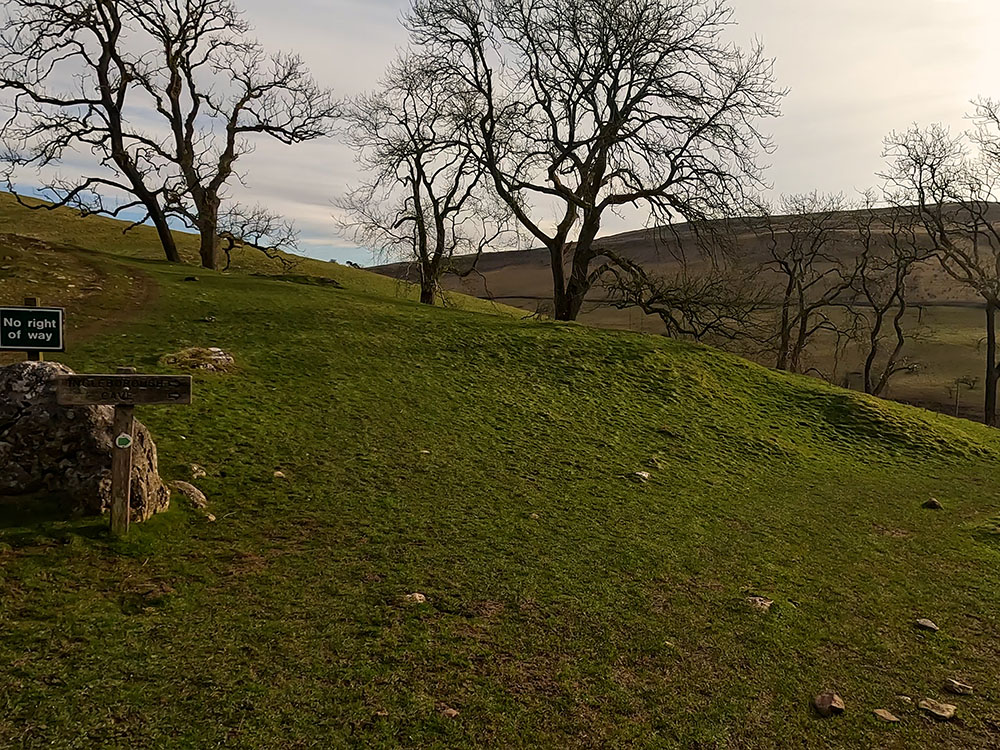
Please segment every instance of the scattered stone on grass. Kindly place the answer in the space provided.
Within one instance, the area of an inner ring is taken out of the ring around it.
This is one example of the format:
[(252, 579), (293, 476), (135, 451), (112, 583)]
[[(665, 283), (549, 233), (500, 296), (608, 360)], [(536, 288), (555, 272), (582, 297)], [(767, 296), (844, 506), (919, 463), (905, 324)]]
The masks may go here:
[(931, 715), (938, 720), (947, 721), (955, 717), (957, 710), (956, 706), (950, 704), (942, 703), (932, 699), (926, 698), (918, 701), (918, 707)]
[(279, 470), (275, 470), (273, 474), (274, 478), (281, 479), (286, 479), (286, 475), (281, 471)]
[(530, 518), (534, 520), (538, 520), (540, 517), (538, 513), (531, 513), (530, 516)]
[(935, 498), (931, 498), (922, 504), (922, 507), (926, 509), (939, 510), (943, 509), (943, 505)]
[(215, 522), (216, 518), (213, 514), (209, 513), (205, 513), (204, 516), (205, 520), (209, 522)]
[(908, 705), (912, 705), (913, 701), (911, 697), (904, 695), (897, 695), (896, 697), (903, 703)]
[(971, 695), (975, 692), (972, 686), (957, 680), (948, 678), (945, 682), (944, 689), (948, 692), (957, 695)]
[(193, 485), (187, 482), (181, 481), (172, 481), (169, 486), (185, 497), (195, 509), (203, 509), (208, 506), (207, 499), (203, 492)]
[(204, 468), (197, 464), (191, 464), (190, 469), (191, 475), (193, 480), (197, 480), (203, 478), (207, 476), (207, 472)]
[(460, 712), (455, 709), (450, 707), (446, 707), (441, 711), (441, 715), (446, 718), (454, 718), (458, 717)]
[(640, 483), (644, 483), (649, 481), (651, 477), (651, 473), (644, 471), (637, 471), (630, 475), (630, 478), (634, 481)]
[(215, 372), (228, 372), (232, 370), (235, 364), (234, 358), (219, 347), (191, 347), (175, 353), (165, 355), (160, 358), (159, 365), (177, 367), (182, 369)]
[[(60, 498), (66, 514), (98, 515), (110, 508), (111, 496), (112, 432), (113, 406), (60, 406), (56, 401), (55, 384), (57, 376), (73, 374), (71, 369), (59, 363), (27, 361), (0, 368), (0, 495), (20, 495), (44, 491)], [(131, 477), (131, 522), (141, 522), (168, 508), (170, 491), (158, 475), (156, 447), (147, 428), (137, 421), (135, 425)]]
[(753, 607), (765, 611), (769, 611), (774, 603), (774, 601), (762, 596), (748, 596), (747, 599), (748, 603)]
[(813, 700), (813, 705), (815, 709), (821, 716), (826, 717), (843, 713), (845, 709), (845, 705), (843, 699), (838, 694), (831, 690), (826, 690), (815, 696)]
[(404, 595), (403, 599), (408, 602), (413, 603), (426, 603), (427, 600), (425, 595), (419, 592), (415, 592)]
[(422, 450), (421, 449), (420, 454), (425, 455), (430, 455), (432, 451), (428, 450)]
[(921, 618), (916, 621), (916, 626), (921, 629), (933, 632), (938, 632), (940, 629), (934, 622), (929, 619)]
[(873, 713), (876, 717), (885, 722), (892, 723), (898, 723), (899, 719), (893, 714), (887, 710), (883, 709), (875, 709)]

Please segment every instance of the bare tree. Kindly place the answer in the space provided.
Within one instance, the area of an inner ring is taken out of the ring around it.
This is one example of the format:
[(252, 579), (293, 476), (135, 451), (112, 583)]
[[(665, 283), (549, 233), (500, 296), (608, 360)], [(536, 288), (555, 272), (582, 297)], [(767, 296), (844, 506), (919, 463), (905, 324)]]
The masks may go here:
[[(997, 426), (997, 390), (1000, 374), (997, 358), (996, 315), (1000, 305), (1000, 233), (998, 229), (996, 204), (1000, 174), (1000, 128), (997, 104), (987, 99), (976, 103), (977, 130), (969, 137), (951, 135), (947, 129), (939, 125), (922, 128), (915, 126), (903, 132), (890, 134), (885, 140), (885, 153), (888, 163), (887, 178), (905, 200), (915, 204), (921, 225), (944, 271), (954, 279), (976, 292), (984, 301), (986, 337), (986, 367), (984, 409), (986, 425)], [(975, 153), (970, 153), (970, 146), (978, 146)]]
[(863, 323), (862, 347), (865, 358), (862, 371), (864, 392), (877, 396), (881, 395), (893, 377), (902, 372), (913, 372), (917, 365), (903, 354), (909, 335), (903, 323), (910, 306), (908, 280), (918, 265), (928, 260), (932, 255), (920, 235), (921, 229), (914, 211), (897, 201), (884, 208), (877, 208), (874, 193), (866, 194), (864, 208), (857, 213), (857, 248), (854, 271), (851, 276), (851, 293), (850, 312)]
[(471, 274), (482, 251), (506, 235), (510, 213), (485, 189), (483, 168), (470, 149), (462, 129), (468, 102), (447, 88), (438, 86), (425, 60), (409, 55), (392, 65), (379, 92), (355, 98), (346, 111), (346, 141), (356, 150), (358, 162), (371, 176), (367, 182), (351, 190), (335, 204), (347, 213), (340, 225), (355, 241), (382, 253), (385, 257), (413, 262), (419, 272), (420, 301), (432, 305), (440, 293), (440, 280), (445, 273)]
[(725, 0), (532, 0), (415, 0), (407, 20), (414, 41), (432, 59), (436, 83), (468, 99), (469, 129), (477, 155), (496, 191), (526, 232), (549, 251), (556, 319), (575, 320), (588, 292), (601, 275), (591, 265), (605, 254), (597, 238), (605, 213), (639, 207), (663, 223), (678, 217), (695, 220), (715, 215), (724, 206), (742, 203), (746, 189), (761, 185), (758, 152), (771, 148), (757, 122), (777, 115), (782, 92), (775, 89), (772, 67), (759, 45), (746, 52), (722, 39), (733, 20)]
[(659, 316), (669, 337), (686, 337), (722, 346), (738, 344), (745, 350), (746, 345), (759, 346), (771, 336), (762, 320), (770, 302), (770, 289), (760, 281), (760, 268), (748, 268), (728, 261), (708, 263), (705, 268), (693, 269), (686, 263), (680, 263), (676, 271), (669, 274), (651, 273), (637, 263), (626, 258), (617, 257), (608, 265), (609, 279), (604, 283), (613, 306), (622, 309), (634, 307), (647, 314)]
[(226, 187), (236, 173), (236, 162), (253, 148), (250, 137), (261, 134), (289, 145), (329, 136), (340, 106), (329, 91), (318, 86), (299, 57), (291, 54), (269, 55), (249, 34), (249, 26), (230, 0), (122, 0), (122, 4), (152, 41), (156, 52), (142, 57), (131, 71), (165, 121), (170, 133), (160, 153), (178, 169), (190, 207), (183, 214), (199, 233), (201, 264), (208, 268), (217, 268), (219, 251), (218, 225)]
[(794, 372), (803, 371), (806, 350), (817, 334), (824, 332), (842, 339), (846, 332), (836, 312), (843, 312), (844, 293), (850, 288), (852, 270), (835, 244), (844, 240), (851, 226), (846, 199), (839, 195), (824, 195), (813, 193), (783, 197), (781, 201), (782, 216), (774, 216), (766, 207), (762, 218), (753, 220), (752, 225), (765, 244), (769, 255), (765, 267), (775, 272), (780, 280), (776, 345), (776, 367)]
[(249, 247), (261, 252), (267, 257), (278, 262), (286, 269), (292, 268), (296, 262), (287, 255), (294, 252), (297, 247), (299, 234), (293, 223), (284, 219), (260, 205), (246, 206), (235, 204), (222, 212), (219, 218), (217, 232), (220, 242), (220, 246), (226, 260), (223, 270), (227, 270), (231, 267), (233, 251), (238, 248)]
[[(124, 39), (129, 30), (122, 3), (112, 0), (11, 0), (5, 4), (0, 39), (0, 92), (7, 95), (3, 102), (6, 113), (0, 133), (5, 148), (7, 188), (16, 194), (15, 177), (20, 168), (37, 168), (40, 172), (51, 171), (69, 152), (93, 153), (98, 161), (92, 175), (76, 180), (49, 178), (40, 192), (53, 203), (40, 204), (19, 199), (27, 207), (50, 209), (68, 205), (85, 213), (104, 213), (116, 217), (136, 208), (143, 212), (137, 224), (148, 219), (154, 226), (168, 261), (181, 261), (168, 221), (170, 197), (173, 191), (158, 141), (136, 129), (128, 120), (126, 110), (138, 87), (132, 72), (137, 59), (126, 51)], [(127, 197), (115, 202), (108, 192)]]

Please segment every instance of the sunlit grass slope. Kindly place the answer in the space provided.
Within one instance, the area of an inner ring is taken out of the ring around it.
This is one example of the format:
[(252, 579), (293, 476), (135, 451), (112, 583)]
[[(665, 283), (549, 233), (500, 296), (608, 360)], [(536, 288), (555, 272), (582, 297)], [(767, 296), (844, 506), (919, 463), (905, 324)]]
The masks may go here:
[[(644, 336), (427, 307), (360, 289), (331, 289), (240, 274), (197, 274), (142, 259), (122, 266), (157, 289), (141, 308), (72, 347), (63, 360), (80, 372), (129, 365), (156, 372), (161, 355), (192, 345), (221, 346), (236, 357), (236, 373), (197, 376), (193, 406), (138, 409), (158, 441), (162, 472), (170, 479), (190, 479), (189, 464), (202, 464), (213, 523), (179, 502), (120, 543), (109, 540), (99, 519), (63, 520), (20, 502), (0, 501), (0, 746), (32, 748), (347, 747), (989, 748), (999, 745), (1000, 441), (987, 429), (776, 373), (710, 349)], [(951, 724), (935, 724), (896, 696), (945, 698), (940, 685), (951, 676), (976, 685)], [(847, 713), (824, 721), (814, 716), (808, 701), (826, 687), (845, 696)], [(936, 620), (942, 631), (930, 635), (913, 627), (919, 616)], [(886, 707), (903, 720), (890, 727), (871, 714)], [(769, 613), (750, 606), (750, 594), (775, 600)], [(944, 503), (941, 512), (920, 508), (931, 495)], [(416, 591), (427, 597), (421, 605), (403, 599)]]

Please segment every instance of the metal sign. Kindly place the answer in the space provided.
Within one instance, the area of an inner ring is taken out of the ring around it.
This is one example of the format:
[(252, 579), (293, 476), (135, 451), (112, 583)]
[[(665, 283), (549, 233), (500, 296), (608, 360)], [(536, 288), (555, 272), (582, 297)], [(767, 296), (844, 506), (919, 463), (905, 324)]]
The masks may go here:
[(192, 399), (192, 377), (170, 375), (92, 374), (58, 376), (56, 380), (56, 394), (58, 404), (67, 406), (108, 405), (190, 404)]
[(60, 308), (16, 307), (0, 307), (0, 350), (30, 351), (34, 352), (53, 351), (65, 351), (64, 328), (64, 310)]

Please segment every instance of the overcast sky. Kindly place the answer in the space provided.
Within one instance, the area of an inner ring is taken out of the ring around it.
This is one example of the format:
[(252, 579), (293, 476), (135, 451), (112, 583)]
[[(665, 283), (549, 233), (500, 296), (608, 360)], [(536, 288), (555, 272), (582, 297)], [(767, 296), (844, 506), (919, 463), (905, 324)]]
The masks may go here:
[[(942, 122), (963, 130), (970, 99), (978, 95), (1000, 97), (1000, 0), (735, 0), (737, 33), (742, 39), (760, 38), (775, 61), (778, 85), (791, 89), (783, 104), (784, 117), (768, 124), (778, 150), (771, 158), (768, 176), (777, 194), (817, 190), (849, 193), (875, 185), (882, 141), (887, 132), (916, 123)], [(399, 20), (408, 0), (238, 0), (265, 46), (273, 50), (294, 50), (302, 55), (320, 82), (333, 87), (339, 95), (353, 95), (376, 85), (387, 62), (407, 43)], [(303, 232), (302, 252), (317, 257), (370, 263), (371, 254), (336, 236), (330, 200), (358, 178), (351, 152), (333, 141), (288, 147), (261, 141), (255, 153), (240, 162), (248, 184), (233, 191), (240, 200), (265, 204), (297, 222)], [(607, 234), (635, 227), (614, 218), (605, 225)]]

